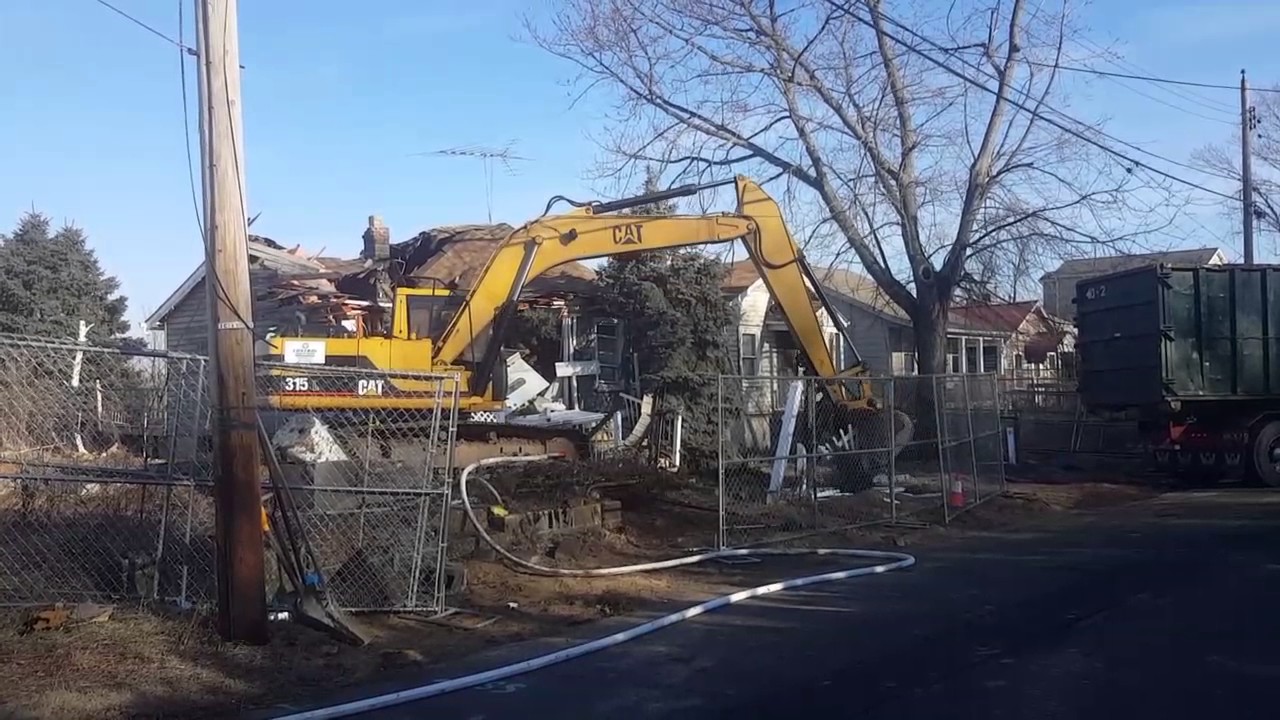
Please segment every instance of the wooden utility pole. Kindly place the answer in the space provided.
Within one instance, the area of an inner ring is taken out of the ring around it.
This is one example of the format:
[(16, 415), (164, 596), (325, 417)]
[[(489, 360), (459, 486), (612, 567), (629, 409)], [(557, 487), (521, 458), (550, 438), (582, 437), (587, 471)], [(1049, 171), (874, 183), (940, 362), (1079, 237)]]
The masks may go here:
[(201, 120), (206, 136), (202, 142), (205, 187), (206, 259), (205, 283), (210, 307), (210, 353), (213, 371), (216, 529), (219, 631), (225, 639), (258, 644), (267, 641), (264, 552), (259, 475), (259, 456), (254, 379), (254, 344), (248, 259), (236, 0), (198, 0), (201, 38)]
[(1244, 263), (1251, 265), (1254, 261), (1253, 200), (1251, 164), (1251, 112), (1248, 96), (1248, 86), (1245, 70), (1242, 69), (1240, 86), (1241, 96), (1242, 166), (1243, 238)]

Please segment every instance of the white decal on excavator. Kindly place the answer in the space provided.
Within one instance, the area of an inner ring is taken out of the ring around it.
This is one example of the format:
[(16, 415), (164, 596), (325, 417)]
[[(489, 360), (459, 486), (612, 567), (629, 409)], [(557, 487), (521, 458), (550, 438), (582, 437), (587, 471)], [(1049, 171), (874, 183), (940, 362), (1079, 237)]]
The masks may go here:
[(380, 380), (360, 379), (357, 384), (357, 394), (362, 396), (369, 395), (382, 395), (384, 391), (384, 380)]
[(308, 392), (310, 389), (310, 381), (308, 377), (301, 377), (292, 376), (284, 378), (284, 390), (291, 392)]

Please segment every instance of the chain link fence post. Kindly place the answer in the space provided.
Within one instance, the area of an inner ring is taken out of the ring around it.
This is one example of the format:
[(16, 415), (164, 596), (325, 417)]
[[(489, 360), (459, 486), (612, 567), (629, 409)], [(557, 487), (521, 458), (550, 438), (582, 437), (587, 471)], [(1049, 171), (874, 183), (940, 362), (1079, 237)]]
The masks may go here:
[(725, 441), (726, 435), (729, 431), (725, 424), (725, 408), (724, 387), (725, 377), (722, 373), (717, 379), (717, 398), (718, 424), (717, 428), (718, 442), (717, 484), (718, 521), (716, 550), (726, 549), (726, 462)]

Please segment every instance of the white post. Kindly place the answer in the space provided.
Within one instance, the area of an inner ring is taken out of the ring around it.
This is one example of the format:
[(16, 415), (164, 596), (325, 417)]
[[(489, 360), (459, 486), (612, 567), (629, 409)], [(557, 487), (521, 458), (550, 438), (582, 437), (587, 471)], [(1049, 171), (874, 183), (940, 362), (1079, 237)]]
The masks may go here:
[(775, 501), (782, 486), (791, 446), (804, 388), (804, 380), (796, 380), (791, 383), (786, 397), (778, 441), (775, 450), (775, 456), (771, 471), (767, 502), (771, 503)]
[[(78, 389), (81, 385), (82, 368), (84, 355), (83, 350), (77, 350), (74, 359), (70, 384), (73, 389)], [(77, 426), (74, 438), (77, 452), (81, 454), (87, 453), (80, 430), (80, 423), (84, 418), (77, 416)], [(77, 344), (84, 345), (87, 341), (87, 334), (94, 324), (88, 324), (81, 320), (78, 327)]]
[(682, 426), (683, 417), (681, 412), (676, 412), (674, 419), (674, 423), (672, 445), (672, 457), (673, 469), (679, 469), (681, 462)]

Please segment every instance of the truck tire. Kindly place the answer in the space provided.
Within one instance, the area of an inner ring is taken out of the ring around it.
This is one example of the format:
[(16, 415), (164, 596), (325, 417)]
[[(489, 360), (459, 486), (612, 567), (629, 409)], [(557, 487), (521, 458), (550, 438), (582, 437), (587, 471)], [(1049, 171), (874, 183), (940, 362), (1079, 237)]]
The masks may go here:
[(1252, 475), (1255, 480), (1263, 485), (1270, 487), (1280, 487), (1280, 467), (1274, 454), (1280, 452), (1280, 421), (1271, 421), (1260, 427), (1254, 437), (1251, 453), (1252, 461), (1251, 465)]

